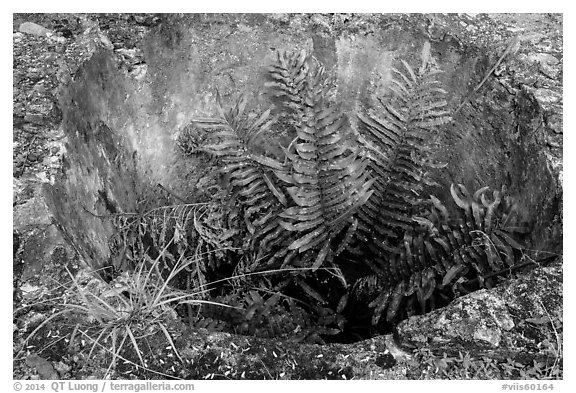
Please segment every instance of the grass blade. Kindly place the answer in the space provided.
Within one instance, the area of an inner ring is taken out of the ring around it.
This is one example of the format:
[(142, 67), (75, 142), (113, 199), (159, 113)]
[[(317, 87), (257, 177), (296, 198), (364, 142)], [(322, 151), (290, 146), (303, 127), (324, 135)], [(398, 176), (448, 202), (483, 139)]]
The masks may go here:
[(159, 326), (163, 332), (174, 351), (177, 356), (182, 363), (184, 363), (184, 362), (179, 353), (169, 333), (166, 328), (162, 323), (158, 323)]
[(144, 367), (144, 361), (141, 355), (138, 345), (134, 336), (128, 324), (125, 327), (127, 333), (130, 338), (133, 345), (135, 351), (139, 358), (141, 362), (142, 367)]

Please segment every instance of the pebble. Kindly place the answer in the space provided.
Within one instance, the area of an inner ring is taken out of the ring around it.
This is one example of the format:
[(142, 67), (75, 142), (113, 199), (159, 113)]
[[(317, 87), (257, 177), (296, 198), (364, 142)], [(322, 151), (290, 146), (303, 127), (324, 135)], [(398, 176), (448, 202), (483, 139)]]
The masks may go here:
[(46, 92), (46, 88), (43, 83), (43, 81), (41, 81), (34, 85), (33, 90), (39, 93), (44, 93)]
[(38, 297), (41, 291), (41, 288), (37, 286), (31, 284), (27, 282), (21, 285), (20, 289), (25, 300), (30, 300)]
[(19, 26), (19, 30), (20, 32), (34, 35), (39, 36), (47, 36), (49, 32), (51, 31), (40, 25), (30, 22), (24, 22)]
[(56, 370), (60, 375), (64, 375), (65, 374), (71, 370), (71, 367), (68, 365), (62, 362), (59, 362), (53, 365)]
[(109, 50), (113, 50), (114, 48), (113, 44), (112, 43), (106, 35), (100, 32), (98, 32), (98, 36), (103, 47)]
[(26, 360), (26, 365), (32, 368), (35, 368), (42, 380), (43, 379), (48, 379), (53, 380), (60, 379), (58, 374), (52, 365), (49, 361), (35, 354), (29, 356)]
[(540, 104), (544, 106), (547, 104), (554, 104), (560, 102), (562, 99), (562, 95), (552, 90), (545, 88), (539, 88), (534, 91), (534, 95), (537, 100)]
[(32, 152), (28, 154), (27, 159), (31, 162), (35, 162), (39, 160), (40, 156), (40, 154), (35, 152)]
[(527, 55), (529, 61), (538, 63), (540, 71), (545, 75), (554, 80), (558, 75), (560, 71), (560, 67), (558, 67), (559, 59), (552, 55), (545, 53), (535, 53)]
[(121, 48), (116, 50), (116, 52), (120, 54), (124, 57), (128, 59), (128, 60), (135, 61), (136, 58), (140, 51), (138, 49), (134, 48), (130, 49)]
[(38, 127), (30, 123), (24, 123), (21, 128), (26, 132), (30, 134), (36, 134), (38, 131)]
[(558, 134), (562, 134), (563, 132), (563, 126), (562, 115), (557, 113), (551, 113), (546, 116), (546, 124), (554, 133)]
[(138, 81), (142, 81), (145, 77), (147, 72), (147, 68), (148, 68), (146, 64), (139, 64), (141, 65), (136, 65), (132, 71), (131, 70), (130, 75), (136, 79)]
[(64, 37), (56, 35), (52, 35), (48, 38), (50, 38), (50, 40), (56, 43), (63, 44), (67, 42), (67, 39)]
[(46, 121), (43, 115), (39, 114), (26, 114), (24, 117), (24, 121), (31, 123), (42, 125), (46, 123)]

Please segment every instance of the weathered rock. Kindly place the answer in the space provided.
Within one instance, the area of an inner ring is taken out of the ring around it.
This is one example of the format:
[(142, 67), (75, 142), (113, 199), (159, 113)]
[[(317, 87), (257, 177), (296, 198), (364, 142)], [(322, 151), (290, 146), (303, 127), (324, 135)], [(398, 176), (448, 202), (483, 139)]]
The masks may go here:
[(23, 33), (35, 35), (40, 36), (47, 36), (50, 32), (50, 30), (42, 26), (35, 23), (29, 22), (23, 22), (19, 27), (19, 31)]
[(499, 348), (502, 334), (512, 329), (514, 324), (503, 300), (487, 290), (481, 290), (456, 300), (448, 307), (429, 314), (423, 317), (415, 317), (401, 323), (398, 329), (400, 337), (404, 340), (411, 343), (445, 345), (451, 342), (466, 342), (470, 345), (483, 344), (490, 348)]
[(560, 263), (551, 266), (539, 268), (490, 290), (484, 289), (459, 298), (446, 307), (421, 316), (412, 317), (400, 323), (397, 329), (399, 339), (402, 345), (431, 348), (438, 351), (453, 354), (469, 352), (477, 356), (484, 354), (501, 359), (511, 358), (527, 362), (541, 355), (540, 347), (544, 341), (549, 339), (536, 328), (538, 323), (542, 324), (555, 323), (562, 314), (562, 268)]
[[(19, 278), (24, 282), (37, 276), (46, 268), (53, 266), (54, 258), (56, 256), (55, 252), (63, 247), (69, 247), (63, 237), (60, 230), (53, 224), (43, 227), (35, 228), (26, 232), (22, 237), (22, 243), (17, 257), (23, 262), (22, 272)], [(69, 262), (66, 258), (65, 260), (59, 262)]]
[[(55, 226), (53, 222), (53, 215), (45, 202), (38, 184), (34, 185), (27, 184), (20, 180), (14, 179), (15, 202), (23, 202), (15, 205), (13, 211), (13, 231), (20, 234), (20, 244), (15, 259), (22, 259), (26, 262), (20, 278), (25, 281), (41, 271), (43, 266), (49, 263), (53, 251), (65, 242), (60, 232)], [(19, 196), (23, 194), (28, 189), (28, 198), (23, 201), (19, 201)], [(17, 264), (17, 260), (13, 261)]]

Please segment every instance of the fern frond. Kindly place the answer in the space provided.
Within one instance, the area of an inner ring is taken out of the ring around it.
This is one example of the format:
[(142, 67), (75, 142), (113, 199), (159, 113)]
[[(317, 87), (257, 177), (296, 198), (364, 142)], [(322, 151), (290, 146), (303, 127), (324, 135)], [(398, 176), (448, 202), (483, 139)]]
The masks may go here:
[(516, 213), (516, 207), (512, 200), (504, 195), (504, 191), (492, 191), (493, 201), (486, 198), (489, 188), (483, 187), (471, 195), (463, 185), (452, 185), (451, 190), (452, 198), (458, 209), (457, 214), (450, 215), (447, 208), (433, 196), (430, 210), (426, 217), (415, 217), (413, 227), (405, 232), (401, 247), (386, 260), (380, 259), (378, 282), (381, 289), (375, 295), (369, 306), (374, 308), (373, 322), (377, 324), (384, 312), (389, 322), (396, 316), (400, 302), (406, 297), (415, 296), (424, 311), (426, 302), (430, 299), (435, 289), (450, 287), (454, 288), (462, 281), (461, 277), (473, 271), (482, 283), (483, 277), (514, 265), (523, 247), (513, 233), (504, 228), (524, 227)]
[[(287, 205), (287, 198), (283, 191), (274, 180), (272, 171), (284, 168), (283, 164), (270, 157), (262, 155), (256, 148), (261, 137), (268, 132), (277, 119), (270, 116), (270, 109), (255, 118), (246, 115), (247, 97), (243, 96), (227, 111), (222, 108), (219, 95), (217, 94), (217, 107), (220, 117), (210, 118), (194, 119), (193, 123), (198, 127), (210, 130), (212, 143), (204, 146), (204, 151), (220, 157), (222, 164), (219, 172), (227, 178), (233, 200), (237, 199), (243, 209), (243, 219), (247, 229), (252, 237), (251, 245), (260, 240), (265, 239), (264, 244), (274, 244), (280, 241), (283, 233), (277, 230), (279, 222), (275, 217), (283, 206)], [(268, 250), (263, 248), (263, 253)]]
[(304, 92), (306, 85), (308, 74), (308, 65), (309, 55), (303, 50), (299, 52), (277, 52), (277, 62), (268, 68), (268, 74), (272, 80), (264, 85), (268, 87), (274, 96), (280, 98), (282, 103), (288, 108), (297, 111), (304, 106)]
[[(348, 136), (350, 132), (347, 120), (342, 114), (338, 106), (333, 105), (327, 96), (332, 87), (328, 81), (324, 69), (317, 60), (302, 53), (298, 55), (279, 55), (280, 64), (272, 69), (273, 77), (280, 81), (272, 87), (280, 90), (295, 112), (296, 138), (288, 148), (284, 149), (288, 162), (288, 168), (276, 171), (277, 177), (289, 185), (286, 189), (294, 206), (287, 207), (280, 215), (280, 225), (288, 231), (297, 233), (297, 237), (287, 248), (302, 253), (314, 249), (317, 253), (311, 268), (316, 269), (333, 256), (333, 251), (330, 243), (343, 229), (351, 224), (353, 214), (371, 195), (370, 186), (372, 182), (368, 180), (366, 171), (367, 161), (359, 157), (357, 150), (349, 141)], [(281, 80), (277, 75), (279, 68), (284, 69)]]
[[(422, 193), (424, 184), (433, 184), (428, 177), (428, 172), (435, 164), (430, 160), (433, 142), (438, 133), (438, 127), (449, 122), (450, 117), (446, 109), (447, 103), (443, 96), (445, 92), (438, 87), (439, 83), (436, 79), (438, 71), (430, 67), (428, 59), (424, 57), (422, 67), (415, 72), (408, 63), (401, 61), (405, 71), (393, 69), (394, 76), (389, 88), (396, 94), (392, 100), (385, 102), (380, 98), (381, 110), (377, 113), (373, 110), (358, 113), (360, 141), (364, 147), (364, 154), (369, 160), (369, 165), (374, 181), (373, 194), (369, 201), (359, 210), (359, 230), (363, 240), (373, 244), (376, 250), (380, 248), (381, 242), (372, 239), (386, 239), (393, 248), (402, 239), (403, 233), (411, 227), (412, 216), (416, 213), (426, 198)], [(384, 248), (377, 253), (387, 254)]]

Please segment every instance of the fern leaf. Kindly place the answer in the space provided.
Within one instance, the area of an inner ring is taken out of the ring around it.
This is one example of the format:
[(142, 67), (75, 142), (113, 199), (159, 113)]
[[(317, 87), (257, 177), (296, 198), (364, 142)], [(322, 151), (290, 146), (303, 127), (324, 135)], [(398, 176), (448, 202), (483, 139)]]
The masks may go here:
[[(511, 199), (499, 191), (492, 193), (495, 201), (491, 202), (484, 197), (488, 190), (485, 186), (471, 195), (463, 185), (452, 185), (451, 194), (458, 209), (455, 213), (450, 214), (448, 210), (436, 197), (431, 197), (429, 216), (412, 218), (413, 228), (405, 231), (401, 245), (394, 247), (383, 243), (379, 248), (389, 253), (386, 264), (381, 258), (379, 267), (384, 286), (381, 293), (369, 305), (374, 308), (373, 320), (378, 322), (380, 314), (386, 311), (387, 319), (395, 317), (398, 308), (397, 303), (404, 298), (415, 296), (423, 311), (437, 286), (443, 287), (452, 286), (454, 290), (461, 290), (460, 284), (469, 280), (464, 275), (474, 270), (481, 284), (485, 275), (500, 271), (505, 266), (513, 266), (517, 257), (516, 250), (522, 250), (522, 245), (515, 237), (505, 230), (505, 219), (512, 216), (516, 206)], [(384, 305), (379, 300), (392, 290), (390, 304)], [(402, 295), (398, 292), (399, 288), (405, 288)], [(437, 273), (440, 283), (435, 279)], [(490, 219), (485, 222), (486, 215)]]
[(312, 265), (313, 269), (319, 268), (332, 252), (331, 242), (347, 226), (351, 224), (353, 215), (361, 204), (365, 202), (370, 194), (370, 181), (362, 176), (366, 166), (356, 153), (347, 136), (350, 132), (345, 118), (338, 107), (333, 105), (327, 97), (331, 88), (329, 79), (325, 74), (324, 68), (314, 59), (302, 52), (278, 54), (278, 63), (270, 71), (274, 84), (269, 86), (276, 92), (282, 92), (282, 100), (299, 104), (292, 107), (297, 138), (284, 150), (289, 168), (280, 168), (275, 171), (277, 177), (290, 185), (286, 189), (293, 205), (286, 208), (280, 215), (283, 219), (279, 224), (286, 230), (299, 233), (299, 237), (287, 247), (300, 253), (314, 248), (317, 253)]
[[(220, 117), (212, 119), (205, 118), (193, 119), (193, 123), (199, 127), (212, 131), (211, 136), (213, 142), (204, 146), (203, 150), (220, 157), (225, 164), (220, 170), (222, 174), (230, 177), (230, 185), (232, 189), (232, 194), (237, 196), (240, 204), (244, 206), (244, 221), (249, 233), (253, 235), (252, 244), (259, 239), (266, 237), (278, 222), (273, 220), (275, 215), (270, 212), (279, 212), (282, 207), (287, 205), (287, 199), (282, 190), (275, 183), (270, 174), (283, 169), (283, 164), (256, 151), (257, 142), (270, 128), (277, 121), (276, 117), (270, 117), (270, 108), (257, 117), (245, 115), (248, 100), (246, 96), (241, 96), (229, 110), (223, 110), (219, 94), (216, 96), (216, 106)], [(269, 243), (274, 238), (268, 237)]]
[(330, 247), (330, 240), (328, 239), (324, 244), (322, 247), (315, 260), (311, 267), (312, 271), (316, 271), (324, 262), (331, 250)]
[[(361, 208), (360, 220), (368, 220), (359, 226), (361, 237), (371, 239), (378, 233), (388, 233), (390, 242), (400, 242), (404, 232), (411, 226), (410, 222), (418, 207), (427, 197), (422, 194), (423, 184), (434, 184), (426, 176), (432, 166), (430, 156), (430, 147), (438, 134), (438, 127), (447, 123), (451, 119), (446, 109), (447, 103), (442, 94), (433, 88), (437, 83), (435, 79), (437, 72), (429, 66), (428, 58), (416, 72), (407, 62), (401, 61), (405, 72), (393, 68), (394, 76), (392, 80), (395, 96), (392, 100), (386, 102), (379, 98), (383, 108), (379, 114), (372, 110), (358, 113), (360, 140), (369, 159), (369, 167), (375, 180), (373, 197)], [(386, 256), (386, 250), (382, 249), (380, 253)], [(420, 198), (415, 198), (414, 194), (421, 194)], [(367, 228), (370, 233), (363, 233)]]

